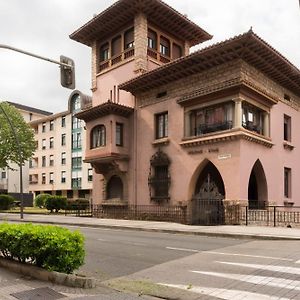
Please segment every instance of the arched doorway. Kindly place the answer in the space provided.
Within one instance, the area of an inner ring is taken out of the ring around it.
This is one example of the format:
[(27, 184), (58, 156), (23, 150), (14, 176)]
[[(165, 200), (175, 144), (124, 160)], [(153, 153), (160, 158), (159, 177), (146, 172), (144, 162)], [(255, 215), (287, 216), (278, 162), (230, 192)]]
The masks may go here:
[(267, 183), (266, 178), (261, 162), (257, 160), (254, 165), (251, 172), (249, 179), (248, 188), (248, 203), (249, 209), (264, 209), (268, 199), (267, 187)]
[(199, 175), (195, 187), (194, 195), (192, 201), (192, 224), (211, 225), (216, 225), (224, 223), (224, 211), (223, 200), (225, 197), (225, 189), (224, 185), (223, 180), (219, 172), (213, 163), (209, 161), (203, 169)]
[(123, 199), (123, 183), (120, 177), (115, 175), (113, 176), (112, 176), (108, 182), (107, 187), (107, 199), (113, 199), (117, 198), (119, 199)]

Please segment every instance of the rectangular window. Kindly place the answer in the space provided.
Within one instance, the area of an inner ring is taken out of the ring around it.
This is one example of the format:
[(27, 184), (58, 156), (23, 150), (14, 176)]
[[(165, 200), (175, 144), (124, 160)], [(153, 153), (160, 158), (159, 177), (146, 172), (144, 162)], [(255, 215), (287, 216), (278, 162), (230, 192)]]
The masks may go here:
[(110, 44), (106, 43), (100, 47), (100, 59), (101, 63), (103, 61), (105, 61), (109, 59), (109, 45)]
[(220, 105), (206, 107), (201, 109), (195, 110), (189, 113), (190, 123), (190, 136), (198, 136), (209, 133), (231, 129), (233, 125), (233, 102), (227, 102)]
[(80, 132), (76, 132), (72, 134), (72, 149), (81, 149), (82, 145), (81, 137), (81, 133)]
[(72, 160), (72, 169), (80, 169), (82, 166), (82, 157), (73, 157)]
[(44, 123), (46, 122), (42, 123), (42, 131), (43, 133), (46, 132), (46, 123)]
[(289, 168), (284, 168), (284, 197), (289, 198), (291, 198), (291, 169)]
[(54, 129), (54, 120), (51, 120), (50, 123), (50, 131), (53, 131)]
[(162, 36), (161, 35), (160, 42), (160, 53), (166, 56), (170, 56), (170, 41), (166, 38)]
[(46, 156), (42, 156), (42, 167), (46, 167)]
[(62, 134), (61, 137), (61, 145), (64, 146), (66, 145), (66, 134)]
[(62, 116), (61, 121), (61, 127), (66, 127), (66, 117), (64, 116)]
[(156, 139), (165, 138), (163, 137), (168, 137), (168, 112), (163, 112), (165, 113), (157, 114), (156, 117), (156, 121), (155, 119), (156, 125)]
[(49, 160), (49, 164), (50, 166), (54, 166), (54, 155), (50, 155)]
[(88, 169), (88, 180), (89, 182), (93, 181), (93, 169)]
[(291, 142), (291, 117), (290, 117), (286, 115), (284, 115), (284, 141), (288, 141)]
[(33, 168), (33, 160), (31, 159), (29, 159), (29, 168)]
[(1, 172), (1, 177), (2, 179), (6, 179), (6, 172), (4, 171)]
[(53, 184), (54, 182), (54, 173), (50, 172), (52, 173), (49, 173), (49, 184)]
[(61, 183), (65, 183), (66, 181), (66, 171), (62, 171), (61, 174)]
[(128, 30), (127, 30), (124, 35), (124, 49), (128, 49), (134, 47), (134, 29), (132, 28)]
[(116, 123), (116, 145), (119, 146), (123, 146), (123, 124), (119, 123)]
[(72, 129), (76, 129), (81, 128), (81, 120), (77, 118), (74, 116), (72, 118)]
[(42, 173), (42, 184), (46, 184), (46, 174), (44, 173)]
[(152, 49), (157, 50), (157, 36), (156, 32), (153, 31), (149, 29), (148, 32), (148, 47)]
[(46, 139), (43, 139), (42, 142), (42, 148), (43, 150), (46, 149)]
[(66, 164), (66, 152), (62, 152), (61, 155), (61, 164), (64, 165)]
[(49, 145), (50, 149), (54, 147), (54, 138), (52, 137), (50, 137), (50, 141)]

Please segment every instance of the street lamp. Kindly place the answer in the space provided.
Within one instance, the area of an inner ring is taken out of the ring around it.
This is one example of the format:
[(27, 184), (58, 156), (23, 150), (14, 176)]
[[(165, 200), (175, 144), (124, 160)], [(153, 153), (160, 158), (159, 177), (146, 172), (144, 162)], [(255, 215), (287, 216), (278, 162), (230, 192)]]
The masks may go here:
[(8, 122), (11, 129), (17, 146), (19, 158), (20, 177), (20, 218), (23, 219), (24, 204), (23, 197), (23, 181), (22, 176), (23, 178), (22, 165), (22, 156), (20, 144), (18, 136), (12, 123), (5, 110), (0, 103), (0, 108)]

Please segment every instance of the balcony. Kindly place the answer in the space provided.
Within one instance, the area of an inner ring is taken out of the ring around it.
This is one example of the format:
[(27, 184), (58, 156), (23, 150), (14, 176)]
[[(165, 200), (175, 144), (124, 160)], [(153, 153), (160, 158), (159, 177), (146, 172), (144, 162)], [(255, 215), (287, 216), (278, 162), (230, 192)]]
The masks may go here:
[(233, 128), (233, 122), (231, 121), (226, 121), (224, 122), (219, 122), (211, 124), (201, 124), (196, 128), (194, 129), (195, 133), (194, 135), (197, 136), (204, 134), (211, 133), (215, 132), (220, 131), (228, 130)]
[(121, 53), (110, 58), (110, 59), (100, 62), (99, 68), (99, 72), (101, 72), (106, 69), (118, 64), (125, 60), (129, 59), (129, 58), (134, 56), (135, 52), (135, 51), (134, 47), (127, 49)]

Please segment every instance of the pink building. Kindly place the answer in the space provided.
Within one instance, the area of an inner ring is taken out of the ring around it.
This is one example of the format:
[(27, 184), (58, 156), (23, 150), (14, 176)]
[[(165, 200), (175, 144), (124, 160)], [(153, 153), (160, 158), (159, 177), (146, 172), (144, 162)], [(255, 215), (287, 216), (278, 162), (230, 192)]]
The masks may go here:
[(193, 223), (201, 222), (204, 206), (211, 211), (220, 207), (226, 208), (233, 204), (247, 204), (251, 208), (263, 209), (267, 204), (292, 206), (300, 205), (300, 189), (296, 179), (300, 177), (300, 140), (295, 129), (300, 126), (300, 71), (272, 47), (251, 31), (190, 54), (189, 48), (212, 38), (207, 32), (161, 1), (120, 0), (73, 33), (70, 38), (92, 47), (92, 106), (82, 110), (77, 116), (86, 122), (87, 142), (85, 161), (93, 165), (93, 202), (110, 206), (142, 205), (161, 206), (177, 205), (191, 207)]

